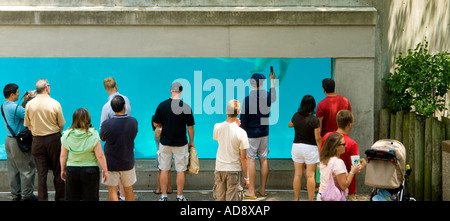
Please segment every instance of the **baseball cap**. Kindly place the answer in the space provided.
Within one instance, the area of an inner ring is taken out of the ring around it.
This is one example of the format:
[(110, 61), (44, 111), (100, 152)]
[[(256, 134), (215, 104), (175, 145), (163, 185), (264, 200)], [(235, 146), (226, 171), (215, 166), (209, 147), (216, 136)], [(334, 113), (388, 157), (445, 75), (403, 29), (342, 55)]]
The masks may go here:
[(262, 79), (266, 79), (266, 77), (262, 74), (258, 73), (254, 73), (253, 75), (252, 73), (251, 79), (259, 80)]
[(175, 83), (172, 83), (171, 87), (171, 91), (178, 92), (182, 91), (183, 89), (182, 85), (178, 82), (173, 82)]
[[(258, 73), (254, 73), (253, 75), (252, 73), (251, 80), (254, 80), (252, 81), (251, 81), (251, 85), (254, 86), (259, 87), (259, 84), (263, 82), (266, 78), (263, 74)], [(263, 81), (260, 81), (261, 80)]]

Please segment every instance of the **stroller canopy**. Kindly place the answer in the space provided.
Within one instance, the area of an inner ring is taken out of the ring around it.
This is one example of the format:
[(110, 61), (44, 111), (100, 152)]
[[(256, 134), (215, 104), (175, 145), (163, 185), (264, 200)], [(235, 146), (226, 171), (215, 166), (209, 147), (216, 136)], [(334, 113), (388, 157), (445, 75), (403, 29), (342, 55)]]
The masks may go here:
[(394, 189), (400, 187), (400, 186), (404, 180), (405, 171), (406, 151), (404, 145), (400, 142), (396, 140), (387, 139), (383, 139), (378, 141), (374, 143), (370, 149), (365, 152), (368, 157), (368, 163), (366, 171), (365, 182), (366, 185), (377, 188)]

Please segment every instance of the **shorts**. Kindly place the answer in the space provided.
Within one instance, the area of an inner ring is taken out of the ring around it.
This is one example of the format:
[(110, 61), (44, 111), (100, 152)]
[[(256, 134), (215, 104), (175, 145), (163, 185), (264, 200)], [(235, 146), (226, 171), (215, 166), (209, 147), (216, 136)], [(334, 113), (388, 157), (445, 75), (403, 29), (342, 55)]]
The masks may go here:
[(252, 138), (248, 138), (249, 143), (249, 147), (247, 150), (247, 154), (248, 158), (255, 159), (257, 158), (255, 157), (263, 158), (267, 158), (268, 152), (269, 154), (268, 143), (268, 136), (263, 136), (265, 137)]
[(188, 146), (187, 144), (183, 146), (168, 146), (161, 144), (160, 143), (159, 149), (157, 153), (159, 165), (159, 169), (165, 171), (169, 171), (171, 167), (172, 163), (172, 157), (174, 157), (175, 161), (175, 170), (178, 172), (183, 172), (187, 170), (187, 166), (189, 158)]
[(215, 183), (213, 189), (213, 196), (216, 201), (243, 201), (244, 180), (244, 176), (242, 171), (215, 171)]
[(102, 183), (108, 186), (118, 186), (120, 179), (120, 181), (124, 187), (129, 187), (133, 185), (137, 180), (136, 177), (135, 169), (134, 166), (131, 170), (125, 171), (108, 171), (108, 180), (105, 182)]
[(291, 149), (292, 160), (297, 163), (314, 164), (319, 163), (319, 153), (318, 149), (316, 145), (313, 145), (301, 143), (293, 143), (292, 150)]

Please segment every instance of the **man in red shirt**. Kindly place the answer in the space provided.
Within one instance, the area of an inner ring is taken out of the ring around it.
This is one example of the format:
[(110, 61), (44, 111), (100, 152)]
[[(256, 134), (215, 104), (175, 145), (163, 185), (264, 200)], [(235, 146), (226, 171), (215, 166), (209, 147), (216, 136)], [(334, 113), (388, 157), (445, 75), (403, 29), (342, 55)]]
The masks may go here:
[(323, 100), (318, 103), (317, 108), (316, 117), (318, 117), (320, 122), (321, 128), (321, 136), (323, 137), (326, 133), (335, 131), (338, 129), (336, 121), (336, 115), (339, 110), (345, 109), (352, 111), (351, 106), (348, 99), (335, 93), (335, 80), (328, 78), (322, 81), (322, 85), (324, 92), (326, 96)]
[[(352, 139), (348, 135), (354, 124), (354, 118), (352, 113), (348, 110), (342, 110), (337, 113), (336, 119), (338, 127), (336, 131), (328, 133), (323, 137), (321, 147), (329, 135), (333, 133), (339, 133), (343, 134), (345, 143), (345, 153), (341, 153), (340, 157), (344, 162), (348, 171), (350, 171), (352, 165), (351, 156), (355, 155), (359, 155), (359, 151), (358, 144)], [(356, 194), (356, 180), (355, 176), (354, 176), (350, 185), (348, 188), (348, 195), (347, 199), (350, 201), (356, 201), (355, 192)], [(363, 158), (361, 159), (362, 169), (365, 167), (366, 163)]]

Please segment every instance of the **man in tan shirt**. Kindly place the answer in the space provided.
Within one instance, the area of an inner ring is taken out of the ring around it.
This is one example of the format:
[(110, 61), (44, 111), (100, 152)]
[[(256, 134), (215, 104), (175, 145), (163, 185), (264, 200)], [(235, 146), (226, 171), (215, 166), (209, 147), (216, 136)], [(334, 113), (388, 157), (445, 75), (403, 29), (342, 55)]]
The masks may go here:
[(34, 157), (38, 174), (38, 195), (40, 201), (48, 201), (47, 182), (47, 176), (49, 168), (53, 171), (55, 191), (55, 201), (64, 201), (64, 183), (60, 175), (61, 171), (60, 160), (61, 142), (60, 140), (65, 121), (60, 103), (59, 102), (50, 97), (50, 86), (47, 80), (41, 78), (36, 84), (36, 90), (38, 94), (35, 98), (26, 105), (25, 111), (24, 126), (29, 128), (33, 134), (32, 153)]

